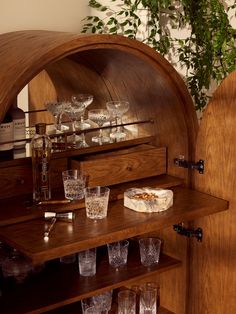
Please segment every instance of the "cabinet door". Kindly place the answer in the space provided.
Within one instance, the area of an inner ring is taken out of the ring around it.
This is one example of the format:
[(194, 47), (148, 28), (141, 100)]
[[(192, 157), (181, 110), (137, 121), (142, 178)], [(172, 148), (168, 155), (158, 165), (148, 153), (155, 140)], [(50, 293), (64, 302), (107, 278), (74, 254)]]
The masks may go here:
[(236, 313), (236, 304), (235, 300), (236, 290), (236, 265), (235, 258), (236, 230), (235, 226), (236, 208), (236, 126), (236, 70), (231, 75), (226, 78), (216, 92), (204, 113), (201, 123), (197, 141), (196, 160), (201, 159), (205, 160), (206, 169), (203, 175), (195, 173), (195, 188), (200, 191), (222, 198), (229, 200), (229, 209), (228, 211), (205, 217), (195, 221), (195, 227), (199, 226), (203, 228), (203, 243), (198, 243), (192, 240), (192, 252), (190, 268), (191, 273), (190, 278), (191, 282), (189, 291), (190, 295), (189, 309), (188, 314), (202, 313), (200, 314), (211, 313), (220, 314), (224, 313), (231, 314)]

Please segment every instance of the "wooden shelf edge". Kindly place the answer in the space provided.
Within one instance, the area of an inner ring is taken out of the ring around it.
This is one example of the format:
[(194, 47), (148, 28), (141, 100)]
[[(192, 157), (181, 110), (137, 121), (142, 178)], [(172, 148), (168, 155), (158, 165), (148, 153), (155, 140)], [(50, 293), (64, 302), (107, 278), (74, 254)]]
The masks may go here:
[[(53, 310), (46, 313), (48, 314), (80, 314), (82, 313), (81, 306), (79, 302), (72, 304), (59, 309)], [(158, 309), (158, 310), (157, 314), (176, 314), (161, 306)], [(111, 309), (109, 312), (109, 314), (115, 314), (117, 313), (117, 309), (115, 308), (116, 309)]]

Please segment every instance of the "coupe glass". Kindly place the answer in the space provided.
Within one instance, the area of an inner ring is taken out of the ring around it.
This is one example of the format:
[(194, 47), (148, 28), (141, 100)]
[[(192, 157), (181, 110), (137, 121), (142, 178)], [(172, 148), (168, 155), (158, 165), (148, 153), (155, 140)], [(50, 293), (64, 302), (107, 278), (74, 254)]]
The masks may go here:
[(102, 145), (102, 143), (110, 142), (110, 137), (106, 136), (103, 135), (103, 130), (100, 128), (104, 125), (103, 124), (110, 121), (110, 115), (108, 111), (109, 110), (101, 109), (94, 109), (88, 111), (88, 118), (94, 122), (100, 127), (99, 134), (100, 135), (92, 137), (92, 141), (95, 142), (100, 143), (98, 144)]
[(77, 123), (77, 126), (82, 130), (89, 128), (90, 128), (90, 124), (86, 123), (84, 120), (84, 114), (86, 109), (93, 101), (93, 95), (80, 93), (81, 94), (73, 95), (72, 95), (71, 99), (73, 104), (75, 104), (83, 109), (80, 119), (80, 122)]
[[(122, 124), (122, 118), (125, 113), (129, 110), (129, 102), (127, 101), (122, 101), (116, 100), (118, 101), (108, 101), (106, 104), (107, 110), (109, 111), (110, 115), (116, 119), (116, 124)], [(112, 138), (121, 139), (125, 137), (126, 137), (126, 133), (122, 132), (122, 131), (121, 127), (117, 127), (116, 131), (110, 134), (111, 139)]]
[(53, 101), (48, 101), (45, 103), (45, 107), (54, 117), (54, 126), (56, 133), (62, 133), (62, 126), (61, 121), (63, 110), (63, 102)]
[(77, 142), (82, 140), (81, 136), (76, 135), (76, 123), (78, 119), (80, 119), (81, 116), (84, 109), (79, 105), (68, 101), (66, 102), (64, 102), (64, 111), (72, 122), (72, 132), (73, 130), (72, 140), (73, 144), (77, 147)]
[[(85, 122), (84, 120), (84, 116), (86, 108), (93, 102), (93, 95), (88, 94), (84, 94), (80, 93), (82, 94), (72, 95), (71, 99), (73, 104), (74, 104), (82, 109), (82, 113), (80, 117), (80, 121), (78, 122), (77, 123), (77, 127), (83, 130), (91, 127), (90, 124)], [(81, 135), (81, 143), (80, 141), (79, 147), (87, 147), (89, 146), (86, 141), (84, 132), (82, 132)]]

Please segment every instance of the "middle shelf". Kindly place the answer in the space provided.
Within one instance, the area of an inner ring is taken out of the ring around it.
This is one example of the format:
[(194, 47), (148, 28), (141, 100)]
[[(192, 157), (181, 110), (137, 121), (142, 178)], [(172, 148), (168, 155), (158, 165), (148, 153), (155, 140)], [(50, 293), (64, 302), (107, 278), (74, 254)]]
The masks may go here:
[(172, 207), (165, 211), (157, 213), (141, 213), (133, 211), (123, 206), (123, 200), (113, 201), (109, 203), (108, 214), (106, 218), (101, 220), (96, 221), (88, 219), (84, 208), (75, 210), (75, 219), (73, 223), (58, 221), (51, 235), (49, 241), (45, 241), (43, 235), (48, 223), (42, 218), (27, 221), (20, 223), (14, 224), (0, 228), (0, 236), (2, 240), (20, 251), (30, 258), (35, 263), (39, 263), (90, 248), (100, 246), (112, 242), (159, 230), (177, 223), (194, 220), (198, 218), (228, 209), (228, 202), (224, 200), (190, 189), (179, 186), (171, 188), (174, 194), (174, 203)]

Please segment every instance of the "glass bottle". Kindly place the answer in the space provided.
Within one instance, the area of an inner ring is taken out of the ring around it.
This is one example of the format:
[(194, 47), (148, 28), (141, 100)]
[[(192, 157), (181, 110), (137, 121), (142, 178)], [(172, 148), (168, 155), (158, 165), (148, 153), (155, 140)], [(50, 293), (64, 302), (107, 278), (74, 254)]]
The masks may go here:
[(11, 115), (13, 122), (13, 131), (14, 145), (14, 149), (21, 149), (25, 147), (26, 141), (18, 141), (21, 139), (25, 139), (25, 112), (17, 106), (17, 99), (15, 99), (10, 109), (9, 114)]
[[(0, 156), (2, 158), (11, 158), (13, 155), (13, 120), (9, 112), (8, 110), (3, 120), (0, 124)], [(1, 143), (3, 143), (5, 144), (1, 144)]]
[(33, 201), (37, 202), (51, 199), (50, 173), (50, 163), (52, 143), (48, 135), (46, 135), (46, 123), (39, 123), (35, 125), (36, 133), (32, 139), (31, 144), (32, 162), (33, 184)]

